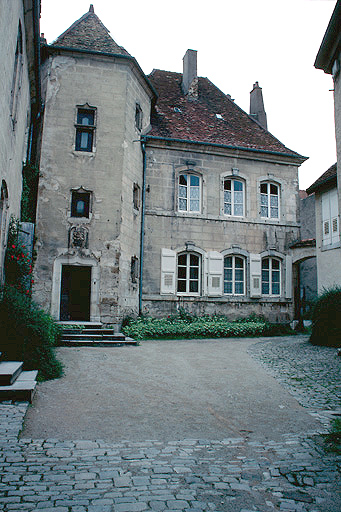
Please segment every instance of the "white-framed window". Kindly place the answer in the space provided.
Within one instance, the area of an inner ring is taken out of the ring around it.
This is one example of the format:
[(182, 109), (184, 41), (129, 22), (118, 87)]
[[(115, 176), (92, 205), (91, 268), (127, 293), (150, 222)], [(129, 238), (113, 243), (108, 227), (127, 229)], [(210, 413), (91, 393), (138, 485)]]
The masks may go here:
[(262, 291), (262, 295), (275, 296), (280, 296), (281, 292), (281, 262), (279, 259), (271, 257), (266, 257), (262, 259), (261, 266)]
[(224, 178), (224, 214), (234, 216), (244, 216), (244, 207), (245, 198), (244, 185), (243, 181), (237, 179), (231, 178)]
[(177, 259), (177, 287), (176, 289), (178, 294), (196, 295), (200, 295), (201, 275), (201, 255), (191, 252), (186, 252), (178, 254)]
[(337, 189), (335, 188), (326, 192), (322, 193), (321, 197), (322, 207), (322, 244), (324, 246), (336, 243), (339, 241), (339, 225), (338, 206), (338, 202)]
[(178, 183), (178, 210), (182, 212), (201, 212), (201, 177), (195, 174), (187, 172), (179, 174)]
[(260, 184), (260, 198), (261, 216), (262, 218), (279, 219), (279, 204), (280, 188), (278, 184), (268, 182), (264, 182)]
[(231, 295), (245, 295), (245, 258), (237, 255), (229, 255), (224, 257), (224, 294)]

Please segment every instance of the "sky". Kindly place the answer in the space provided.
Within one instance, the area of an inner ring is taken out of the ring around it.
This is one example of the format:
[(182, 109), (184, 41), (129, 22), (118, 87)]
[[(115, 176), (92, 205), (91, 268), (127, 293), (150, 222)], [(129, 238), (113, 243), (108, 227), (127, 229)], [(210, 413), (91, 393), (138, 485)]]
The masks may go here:
[[(336, 161), (336, 151), (334, 121), (333, 84), (332, 77), (314, 67), (314, 62), (337, 0), (209, 0), (174, 0), (167, 2), (156, 0), (127, 0), (123, 2), (112, 0), (92, 0), (95, 12), (109, 31), (114, 40), (135, 57), (146, 75), (155, 68), (182, 73), (182, 59), (187, 49), (198, 50), (198, 75), (207, 77), (226, 94), (230, 94), (244, 111), (249, 112), (249, 98), (253, 83), (257, 81), (262, 88), (269, 131), (289, 148), (309, 158), (299, 169), (299, 184), (301, 189), (306, 189)], [(73, 23), (89, 10), (90, 0), (42, 0), (41, 15), (41, 30), (50, 44)]]

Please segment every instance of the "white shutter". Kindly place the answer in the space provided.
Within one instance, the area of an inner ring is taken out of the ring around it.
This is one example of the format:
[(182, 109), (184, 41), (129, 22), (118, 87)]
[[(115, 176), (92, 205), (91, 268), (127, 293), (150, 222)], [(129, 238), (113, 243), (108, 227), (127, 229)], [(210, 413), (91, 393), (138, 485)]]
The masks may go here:
[(331, 191), (330, 192), (330, 206), (331, 220), (330, 224), (331, 238), (331, 243), (337, 243), (339, 240), (339, 236), (338, 215), (338, 201), (337, 190), (335, 189)]
[(250, 254), (250, 297), (256, 298), (261, 297), (261, 258), (259, 254)]
[(202, 289), (203, 291), (203, 295), (207, 295), (208, 293), (208, 257), (206, 252), (205, 255), (203, 257), (203, 285)]
[(330, 194), (331, 193), (327, 192), (321, 195), (322, 220), (322, 237), (323, 245), (327, 245), (331, 243), (331, 227), (330, 222), (331, 218), (330, 205)]
[(292, 298), (292, 256), (287, 255), (286, 258), (285, 279), (285, 298), (290, 299)]
[(176, 252), (172, 250), (163, 248), (161, 251), (161, 294), (175, 294), (175, 289), (176, 267)]
[(208, 285), (207, 294), (210, 296), (221, 296), (223, 291), (223, 257), (221, 253), (215, 251), (211, 251), (207, 253), (208, 261)]

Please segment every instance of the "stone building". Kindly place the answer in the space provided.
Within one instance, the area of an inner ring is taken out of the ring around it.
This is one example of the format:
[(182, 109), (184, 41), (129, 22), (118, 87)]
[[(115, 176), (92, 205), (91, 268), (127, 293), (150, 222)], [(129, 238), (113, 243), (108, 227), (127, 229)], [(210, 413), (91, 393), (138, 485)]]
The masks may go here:
[(318, 292), (322, 293), (323, 289), (336, 285), (341, 285), (341, 255), (340, 232), (341, 190), (341, 80), (340, 76), (341, 50), (341, 2), (338, 0), (328, 26), (315, 61), (315, 68), (322, 69), (325, 73), (332, 74), (334, 85), (335, 128), (337, 156), (337, 163), (324, 172), (307, 190), (308, 193), (315, 193), (316, 209), (316, 247)]
[(197, 76), (197, 54), (189, 49), (183, 59), (183, 74), (156, 70), (146, 77), (134, 58), (116, 44), (90, 5), (90, 10), (52, 44), (43, 48), (46, 101), (42, 145), (37, 219), (38, 255), (35, 273), (35, 298), (61, 320), (97, 321), (118, 324), (124, 316), (146, 313), (156, 316), (169, 315), (181, 307), (196, 313), (217, 313), (235, 317), (262, 314), (274, 321), (289, 321), (293, 316), (293, 277), (290, 245), (299, 238), (298, 207), (298, 168), (305, 158), (286, 147), (268, 132), (261, 87), (255, 83), (251, 92), (249, 116), (207, 79)]
[(41, 107), (40, 80), (39, 76), (40, 32), (39, 28), (40, 6), (40, 0), (0, 0), (0, 70), (0, 110), (1, 114), (0, 131), (0, 276), (0, 284), (3, 284), (4, 276), (3, 268), (9, 222), (12, 215), (20, 220), (20, 207), (22, 188), (22, 171), (24, 162), (36, 164), (38, 157), (38, 132)]

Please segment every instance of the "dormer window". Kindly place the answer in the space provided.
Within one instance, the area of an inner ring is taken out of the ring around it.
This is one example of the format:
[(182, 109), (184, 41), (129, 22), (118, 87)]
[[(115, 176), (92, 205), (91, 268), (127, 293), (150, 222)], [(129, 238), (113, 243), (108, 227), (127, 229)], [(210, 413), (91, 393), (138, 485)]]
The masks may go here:
[(87, 105), (83, 107), (78, 107), (77, 112), (76, 132), (75, 149), (77, 151), (92, 152), (93, 150), (95, 129), (95, 117), (96, 109)]

